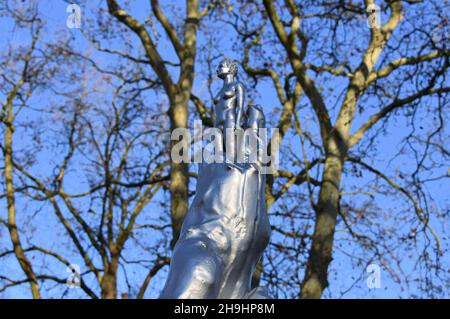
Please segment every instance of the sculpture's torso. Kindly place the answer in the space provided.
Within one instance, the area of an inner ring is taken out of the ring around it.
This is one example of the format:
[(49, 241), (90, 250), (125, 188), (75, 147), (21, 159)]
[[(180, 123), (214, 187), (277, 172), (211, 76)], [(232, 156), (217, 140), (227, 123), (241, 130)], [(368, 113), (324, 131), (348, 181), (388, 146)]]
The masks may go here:
[(236, 82), (224, 86), (222, 89), (214, 99), (215, 106), (214, 111), (215, 121), (214, 126), (220, 128), (224, 128), (228, 127), (229, 123), (235, 119), (235, 112), (237, 93), (237, 87), (242, 84)]

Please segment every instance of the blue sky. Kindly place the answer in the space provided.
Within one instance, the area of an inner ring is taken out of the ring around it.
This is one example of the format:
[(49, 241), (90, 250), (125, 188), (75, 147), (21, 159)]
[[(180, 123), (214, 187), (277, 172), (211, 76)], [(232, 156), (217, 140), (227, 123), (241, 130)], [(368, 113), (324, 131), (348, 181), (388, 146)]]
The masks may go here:
[[(399, 284), (386, 265), (380, 265), (381, 273), (381, 289), (369, 289), (366, 284), (366, 263), (357, 264), (353, 258), (363, 252), (349, 239), (349, 235), (340, 222), (335, 238), (336, 245), (330, 273), (330, 288), (325, 292), (324, 297), (342, 298), (384, 298), (409, 297), (413, 295), (424, 296), (413, 281), (409, 287)], [(376, 141), (377, 150), (371, 160), (371, 164), (393, 177), (399, 170), (411, 173), (415, 167), (409, 155), (394, 156), (400, 150), (404, 136), (412, 129), (405, 117), (398, 117), (398, 120), (389, 121), (386, 128), (388, 134), (380, 134)], [(355, 206), (362, 206), (372, 201), (376, 203), (379, 210), (373, 219), (384, 228), (391, 229), (394, 234), (409, 233), (410, 223), (398, 224), (398, 220), (390, 218), (401, 211), (410, 211), (413, 218), (412, 207), (399, 195), (393, 196), (389, 193), (384, 196), (379, 194), (371, 198), (361, 194), (352, 196)], [(40, 14), (46, 19), (45, 36), (50, 42), (56, 38), (55, 34), (73, 37), (76, 48), (83, 52), (89, 52), (89, 44), (79, 30), (66, 28), (66, 1), (53, 0), (39, 3)], [(442, 246), (448, 250), (449, 218), (448, 190), (450, 185), (447, 178), (426, 185), (427, 191), (433, 195), (435, 210), (444, 212), (442, 220), (432, 216), (430, 223), (441, 238)], [(24, 224), (24, 228), (35, 229), (32, 241), (63, 252), (66, 246), (58, 241), (57, 229), (62, 230), (49, 215), (49, 207), (44, 205), (31, 224)], [(247, 88), (255, 102), (261, 104), (267, 114), (273, 114), (280, 104), (270, 81), (262, 81), (255, 89)], [(18, 46), (29, 41), (29, 32), (12, 28), (11, 21), (1, 18), (0, 23), (7, 36), (0, 38), (0, 44), (3, 48), (7, 43)], [(234, 51), (232, 46), (234, 35), (230, 27), (220, 26), (223, 33), (220, 47), (216, 47), (212, 50), (238, 60), (242, 53)], [(288, 136), (283, 143), (280, 158), (281, 167), (292, 168), (291, 158), (285, 154), (289, 151), (300, 154), (301, 146), (298, 137)], [(36, 155), (40, 165), (34, 168), (36, 172), (43, 175), (49, 174), (53, 164), (58, 161), (58, 155), (43, 149)], [(342, 182), (345, 190), (349, 192), (365, 184), (369, 185), (375, 177), (366, 172), (362, 178), (357, 178), (349, 174), (345, 175)], [(145, 209), (143, 218), (158, 220), (158, 215), (167, 215), (167, 212), (154, 202), (167, 199), (167, 194), (160, 192)], [(317, 134), (317, 127), (307, 103), (304, 99), (300, 101), (299, 116), (304, 122), (304, 129), (309, 128), (313, 134)], [(63, 102), (49, 92), (44, 91), (32, 98), (32, 103), (39, 109), (46, 109), (46, 104)], [(414, 276), (427, 270), (417, 266), (414, 256), (404, 258), (399, 266), (406, 275)], [(97, 5), (105, 7), (104, 1), (81, 2), (83, 15), (82, 24), (88, 25), (87, 19), (97, 19), (93, 12)], [(84, 175), (74, 170), (68, 176), (67, 182), (73, 192), (82, 191), (88, 185), (81, 179)], [(12, 273), (14, 278), (21, 278), (23, 274), (16, 261), (11, 258), (6, 262), (0, 261), (0, 272)], [(156, 298), (167, 274), (167, 266), (154, 280), (146, 295), (147, 298)], [(149, 11), (147, 1), (134, 1), (132, 13), (139, 21), (144, 21)], [(1, 296), (5, 298), (29, 298), (28, 285), (6, 290)], [(202, 98), (208, 99), (204, 74), (199, 74), (196, 78), (193, 93)], [(25, 139), (27, 135), (27, 130), (18, 130), (14, 137), (15, 148), (24, 149), (32, 142)], [(106, 67), (114, 63), (114, 57), (90, 49), (93, 57), (101, 65)], [(158, 48), (165, 59), (175, 61), (176, 57), (169, 44), (162, 39)], [(335, 92), (346, 88), (347, 82), (338, 80), (321, 79), (325, 88), (333, 88)], [(25, 121), (47, 116), (26, 108), (20, 115), (20, 121)], [(418, 116), (426, 130), (431, 130), (435, 123), (427, 112), (423, 112)], [(129, 266), (130, 279), (142, 280), (144, 268)], [(67, 276), (65, 266), (54, 264), (49, 267), (60, 277)], [(421, 236), (405, 255), (423, 248), (425, 241)], [(76, 289), (71, 289), (65, 297), (84, 298), (86, 294)], [(18, 205), (22, 211), (35, 211), (40, 207), (31, 207), (19, 198)], [(372, 113), (364, 113), (356, 119), (353, 127), (357, 128)], [(0, 247), (10, 247), (6, 233), (2, 231), (0, 235)], [(126, 291), (127, 287), (123, 273), (119, 275), (119, 292)], [(131, 258), (138, 258), (142, 251), (134, 251), (131, 242), (127, 255)], [(338, 102), (335, 97), (336, 93), (327, 96), (325, 92), (327, 105), (332, 105)], [(449, 256), (445, 255), (440, 258), (445, 270), (450, 268)], [(447, 168), (432, 172), (436, 175), (445, 175), (449, 163), (438, 157)], [(282, 298), (289, 294), (280, 287), (271, 292)], [(83, 265), (81, 258), (76, 254), (69, 257), (72, 263)], [(149, 238), (148, 243), (158, 245), (160, 238)], [(274, 233), (272, 241), (283, 242), (279, 234)], [(42, 259), (38, 261), (42, 265), (53, 263), (51, 259)], [(199, 45), (204, 47), (206, 39), (200, 33)], [(164, 97), (149, 93), (149, 99), (164, 99)], [(282, 210), (281, 202), (273, 206), (273, 211)], [(277, 224), (282, 222), (272, 215), (271, 222)], [(173, 78), (177, 77), (176, 68), (170, 68)], [(113, 48), (121, 48), (122, 43), (112, 43)], [(377, 100), (367, 100), (368, 104), (376, 105)], [(216, 90), (220, 82), (215, 81), (212, 88)], [(437, 103), (436, 99), (428, 99), (426, 103)], [(6, 211), (2, 208), (0, 214), (3, 218)], [(333, 120), (337, 114), (330, 109)], [(181, 17), (172, 17), (176, 23)], [(368, 32), (367, 28), (361, 27), (362, 32)], [(444, 136), (450, 135), (446, 127)], [(134, 37), (133, 42), (138, 47), (138, 42)], [(108, 93), (102, 97), (108, 101)], [(90, 81), (95, 83), (95, 75)], [(50, 122), (45, 125), (57, 125)], [(87, 283), (94, 278), (87, 278)], [(1, 207), (6, 204), (2, 200)], [(2, 102), (5, 97), (0, 95)], [(361, 26), (366, 21), (360, 21)], [(302, 207), (308, 206), (302, 202)]]

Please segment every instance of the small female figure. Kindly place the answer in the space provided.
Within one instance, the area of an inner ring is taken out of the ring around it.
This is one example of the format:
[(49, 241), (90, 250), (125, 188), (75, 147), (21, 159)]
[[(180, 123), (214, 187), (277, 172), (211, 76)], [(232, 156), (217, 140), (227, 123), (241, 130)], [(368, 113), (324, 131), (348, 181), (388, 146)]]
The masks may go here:
[(222, 131), (223, 139), (223, 148), (227, 153), (227, 158), (232, 158), (234, 162), (236, 151), (234, 130), (241, 129), (243, 113), (245, 92), (244, 89), (244, 85), (236, 79), (237, 69), (237, 64), (233, 61), (227, 58), (225, 58), (219, 65), (217, 69), (217, 75), (224, 81), (222, 89), (214, 99), (214, 126)]

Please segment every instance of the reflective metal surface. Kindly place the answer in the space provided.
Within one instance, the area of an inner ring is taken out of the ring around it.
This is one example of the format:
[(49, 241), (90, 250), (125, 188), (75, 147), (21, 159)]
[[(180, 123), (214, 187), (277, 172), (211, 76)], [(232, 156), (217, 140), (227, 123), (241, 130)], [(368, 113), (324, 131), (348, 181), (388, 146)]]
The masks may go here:
[[(257, 264), (270, 239), (270, 228), (265, 201), (265, 175), (260, 173), (258, 163), (246, 164), (231, 162), (223, 163), (199, 164), (199, 173), (195, 197), (183, 224), (180, 237), (174, 249), (168, 277), (160, 298), (270, 298), (264, 288), (251, 289), (251, 278)], [(243, 106), (243, 85), (235, 80), (237, 65), (226, 59), (219, 65), (218, 74), (224, 81), (224, 86), (215, 101), (215, 125), (221, 128), (251, 128), (256, 133), (258, 129), (265, 126), (264, 116), (260, 106), (249, 106), (245, 112)], [(240, 150), (245, 144), (236, 143), (231, 146)], [(255, 152), (260, 153), (260, 149), (245, 149), (244, 152)]]

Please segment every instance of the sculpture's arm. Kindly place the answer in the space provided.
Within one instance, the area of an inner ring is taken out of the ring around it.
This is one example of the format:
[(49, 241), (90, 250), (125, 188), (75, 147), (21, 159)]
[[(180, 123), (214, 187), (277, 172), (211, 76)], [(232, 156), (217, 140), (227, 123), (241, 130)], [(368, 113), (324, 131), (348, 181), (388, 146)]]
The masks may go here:
[(244, 105), (245, 93), (244, 87), (242, 83), (238, 83), (236, 87), (236, 127), (241, 127), (241, 122), (243, 114)]

